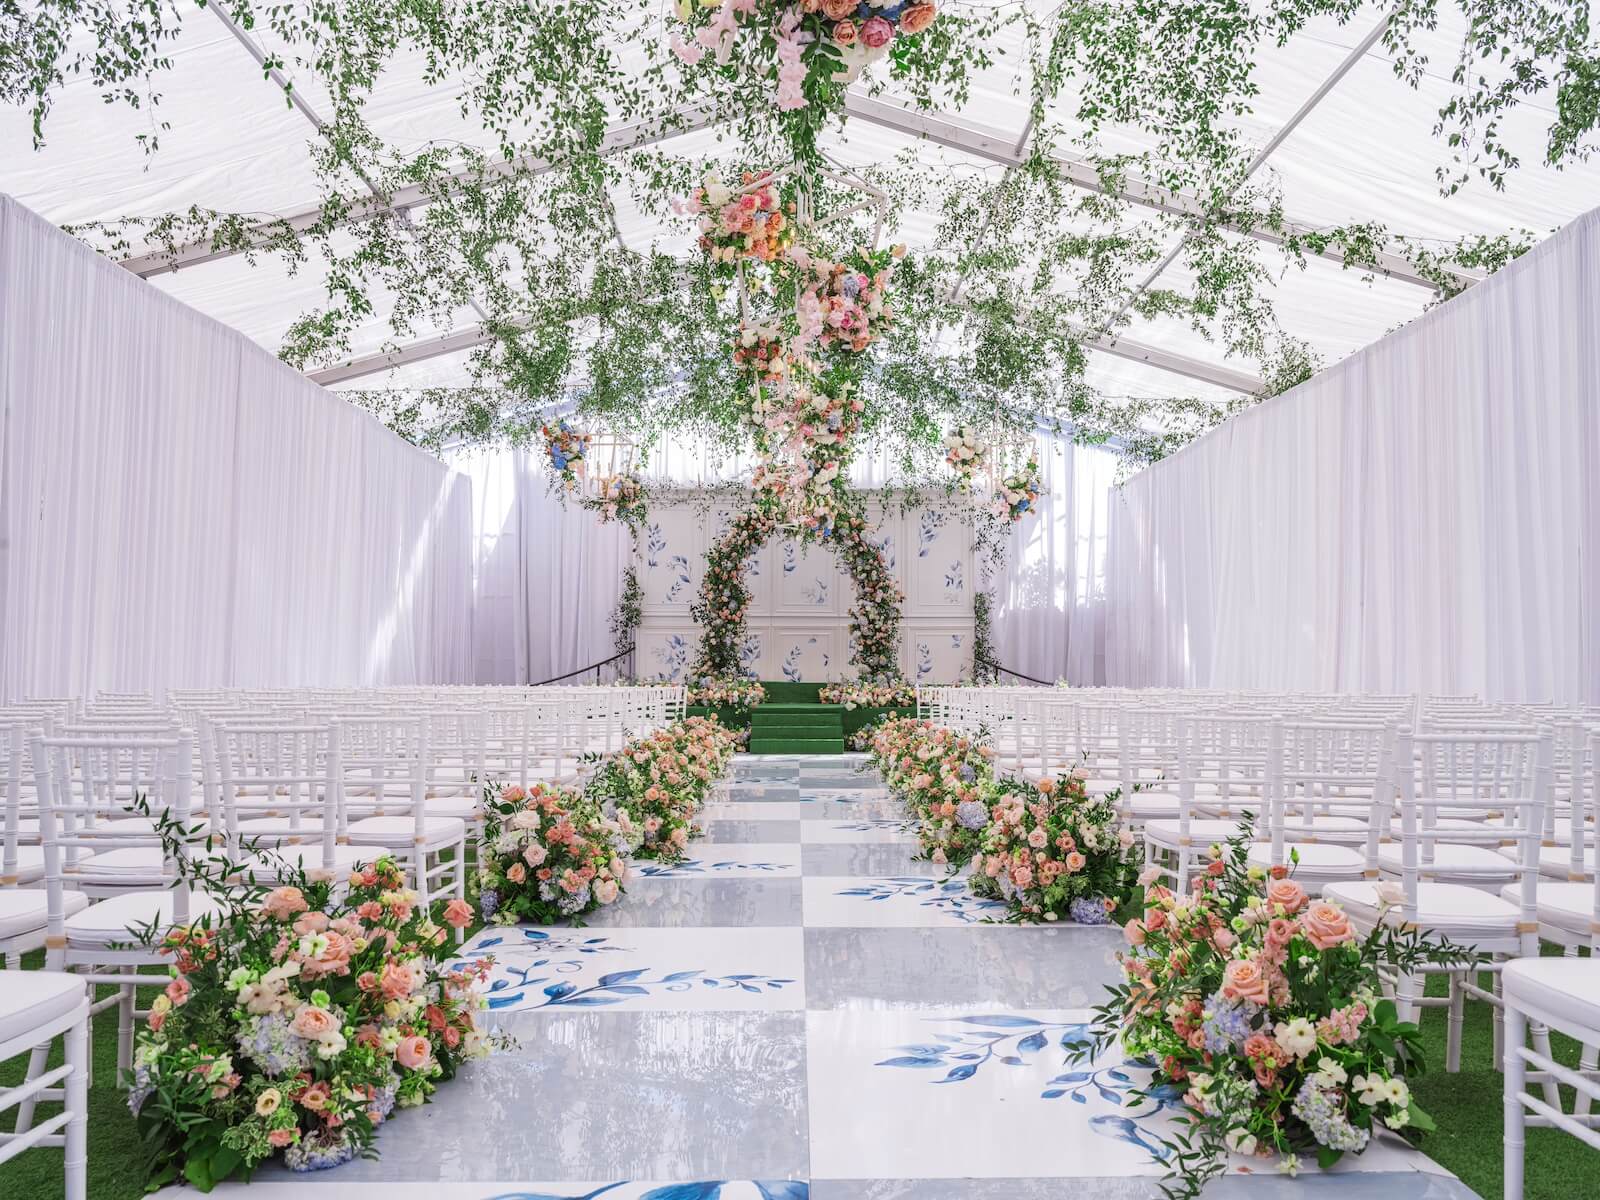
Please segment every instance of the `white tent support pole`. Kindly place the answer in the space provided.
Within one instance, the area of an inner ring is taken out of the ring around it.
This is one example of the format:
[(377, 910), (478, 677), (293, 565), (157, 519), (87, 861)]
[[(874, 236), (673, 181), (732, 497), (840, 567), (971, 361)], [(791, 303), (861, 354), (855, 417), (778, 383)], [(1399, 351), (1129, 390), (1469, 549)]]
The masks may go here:
[[(265, 222), (249, 246), (214, 248), (209, 240), (202, 239), (178, 245), (175, 249), (141, 254), (122, 259), (119, 264), (132, 273), (145, 278), (229, 257), (267, 243), (272, 229), (281, 224), (300, 233), (318, 224), (323, 218), (322, 206), (311, 206), (288, 213), (277, 221)], [(644, 147), (678, 135), (704, 129), (715, 122), (710, 108), (689, 110), (680, 122), (643, 121), (620, 124), (611, 128), (603, 135), (598, 153), (606, 155)], [(435, 192), (477, 177), (476, 171), (463, 170), (444, 177), (431, 187), (412, 185), (397, 190), (385, 201), (378, 199), (351, 205), (345, 223), (351, 223), (392, 212), (399, 213), (428, 204)], [(512, 160), (492, 162), (486, 169), (489, 174), (509, 177), (518, 173), (543, 174), (557, 165), (530, 155)]]
[[(1378, 23), (1347, 55), (1338, 66), (1313, 92), (1296, 111), (1253, 156), (1240, 180), (1241, 184), (1256, 172), (1345, 76), (1361, 61), (1387, 30), (1390, 18), (1387, 10)], [(1112, 330), (1143, 293), (1175, 262), (1191, 239), (1191, 233), (1186, 232), (1156, 266), (1125, 298), (1119, 308), (1101, 327), (1102, 331)]]
[[(422, 339), (388, 351), (359, 356), (332, 367), (307, 373), (308, 379), (325, 386), (341, 383), (484, 345), (492, 339), (483, 325), (475, 325), (440, 336)], [(1129, 339), (1094, 338), (1085, 336), (1085, 345), (1095, 350), (1130, 360), (1239, 393), (1255, 393), (1263, 387), (1263, 381), (1258, 377)]]
[[(846, 98), (846, 114), (856, 119), (927, 140), (1001, 165), (1012, 166), (1019, 164), (1022, 156), (1014, 152), (1012, 134), (968, 122), (956, 122), (942, 116), (924, 113), (870, 97), (849, 93)], [(1195, 218), (1204, 214), (1204, 206), (1192, 195), (1167, 189), (1131, 173), (1112, 194), (1142, 207), (1177, 216)], [(1081, 157), (1059, 154), (1051, 158), (1062, 182), (1087, 191), (1108, 192), (1096, 166)], [(1380, 251), (1372, 269), (1387, 278), (1435, 291), (1437, 284), (1417, 271), (1403, 256)], [(1316, 232), (1316, 226), (1285, 219), (1283, 232), (1235, 224), (1226, 225), (1231, 231), (1273, 244), (1281, 244), (1285, 237)], [(1482, 278), (1480, 273), (1457, 269), (1452, 272), (1460, 282), (1469, 286)], [(1343, 265), (1344, 257), (1335, 247), (1316, 252), (1318, 256)]]

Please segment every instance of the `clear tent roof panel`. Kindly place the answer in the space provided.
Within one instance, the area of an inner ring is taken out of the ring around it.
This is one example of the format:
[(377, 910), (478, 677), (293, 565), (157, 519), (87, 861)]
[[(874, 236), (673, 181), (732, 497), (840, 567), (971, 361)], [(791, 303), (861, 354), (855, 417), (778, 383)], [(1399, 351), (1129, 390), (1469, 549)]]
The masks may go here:
[[(151, 128), (151, 115), (103, 103), (91, 82), (76, 78), (61, 90), (40, 153), (29, 151), (28, 114), (12, 107), (0, 110), (0, 188), (59, 223), (153, 214), (198, 204), (224, 211), (283, 214), (316, 205), (320, 189), (307, 155), (314, 131), (218, 20), (201, 9), (187, 17), (172, 53), (178, 68), (163, 78), (157, 119), (170, 121), (157, 154), (145, 156), (133, 136)], [(1535, 100), (1503, 122), (1524, 162), (1501, 193), (1476, 178), (1455, 197), (1441, 198), (1434, 172), (1448, 152), (1431, 130), (1447, 96), (1462, 29), (1458, 12), (1446, 5), (1438, 31), (1419, 34), (1433, 58), (1418, 90), (1395, 77), (1383, 45), (1373, 47), (1271, 155), (1261, 174), (1281, 187), (1287, 217), (1318, 228), (1354, 220), (1380, 220), (1394, 232), (1424, 238), (1447, 238), (1527, 226), (1542, 234), (1583, 212), (1600, 198), (1600, 161), (1557, 172), (1540, 165), (1550, 106)], [(1417, 313), (1430, 297), (1423, 288), (1381, 280), (1369, 285), (1336, 265), (1314, 260), (1306, 270), (1288, 269), (1274, 291), (1284, 329), (1310, 341), (1328, 364)], [(270, 255), (253, 269), (240, 257), (199, 265), (153, 282), (275, 350), (293, 318), (323, 302), (321, 280), (315, 267), (292, 279)], [(1350, 24), (1320, 17), (1283, 47), (1263, 47), (1255, 75), (1261, 91), (1237, 125), (1249, 145), (1265, 144), (1370, 31), (1378, 11), (1364, 8)], [(420, 55), (392, 60), (375, 88), (366, 114), (375, 131), (399, 151), (414, 152), (431, 142), (458, 142), (493, 152), (497, 139), (461, 119), (453, 78), (426, 85)], [(969, 103), (940, 119), (1021, 141), (1029, 107), (1021, 33), (1013, 30), (992, 67), (975, 72)], [(854, 118), (825, 142), (841, 161), (859, 166), (885, 161), (910, 148), (940, 169), (998, 178), (1004, 168), (991, 158), (922, 141), (907, 133)], [(1094, 355), (1090, 380), (1111, 393), (1225, 395), (1207, 384), (1124, 359)], [(627, 245), (683, 252), (694, 235), (676, 221), (663, 221), (618, 194), (617, 223)], [(1226, 367), (1221, 351), (1178, 321), (1137, 321), (1124, 335)], [(349, 387), (468, 383), (464, 355), (457, 354), (350, 382)], [(933, 244), (937, 214), (909, 209), (889, 233), (915, 247)], [(698, 157), (717, 150), (716, 133), (702, 129), (661, 142), (663, 152)], [(1154, 140), (1143, 132), (1107, 128), (1096, 143), (1104, 151), (1148, 151)], [(353, 353), (371, 353), (392, 340), (382, 315), (357, 332)], [(1057, 148), (1068, 151), (1076, 96), (1070, 87), (1050, 111), (1067, 129)], [(297, 88), (315, 110), (331, 108), (314, 79), (296, 78)], [(1155, 286), (1182, 286), (1183, 267), (1164, 272)], [(1028, 0), (1039, 14), (1055, 9), (1054, 0)], [(478, 318), (468, 309), (453, 317), (469, 326)], [(882, 100), (897, 99), (893, 85), (879, 89)], [(1129, 219), (1161, 220), (1133, 208)], [(252, 34), (272, 49), (270, 30)], [(447, 331), (420, 328), (418, 338)]]

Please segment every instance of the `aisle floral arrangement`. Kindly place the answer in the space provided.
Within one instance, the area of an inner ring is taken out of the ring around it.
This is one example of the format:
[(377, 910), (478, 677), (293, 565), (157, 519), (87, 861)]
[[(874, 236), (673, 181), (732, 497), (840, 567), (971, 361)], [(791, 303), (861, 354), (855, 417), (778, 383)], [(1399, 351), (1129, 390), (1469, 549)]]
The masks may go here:
[(377, 1129), (398, 1108), (420, 1105), (467, 1060), (487, 1054), (490, 1044), (476, 1024), (488, 962), (446, 971), (441, 962), (455, 950), (449, 927), (465, 928), (476, 916), (460, 898), (423, 907), (391, 857), (355, 870), (347, 894), (337, 899), (329, 882), (307, 882), (227, 894), (221, 916), (165, 936), (160, 950), (172, 959), (171, 981), (151, 1006), (148, 1023), (138, 1034), (128, 1100), (150, 1155), (149, 1188), (183, 1180), (206, 1192), (226, 1178), (244, 1177), (276, 1155), (295, 1171), (337, 1166), (371, 1149)]
[(748, 710), (766, 701), (766, 691), (758, 680), (742, 677), (714, 679), (696, 679), (689, 682), (686, 689), (687, 703), (691, 705), (721, 707)]
[(479, 906), (485, 919), (506, 925), (525, 921), (542, 925), (578, 918), (614, 902), (621, 896), (628, 877), (626, 858), (641, 846), (643, 833), (632, 812), (620, 805), (607, 810), (593, 798), (577, 791), (536, 783), (530, 788), (486, 789), (482, 851), (476, 877)]
[(916, 687), (902, 679), (866, 679), (857, 681), (823, 685), (819, 692), (819, 702), (825, 704), (842, 704), (848, 711), (863, 707), (876, 708), (913, 707), (916, 702)]
[(990, 823), (982, 830), (979, 861), (969, 882), (975, 894), (1007, 903), (1012, 920), (1052, 922), (1067, 919), (1086, 925), (1106, 924), (1134, 889), (1139, 860), (1135, 834), (1121, 823), (1115, 795), (1089, 797), (1080, 772), (1030, 782), (1014, 779), (996, 779), (982, 791), (989, 796)]
[[(1190, 1109), (1187, 1134), (1170, 1146), (1177, 1195), (1192, 1196), (1225, 1168), (1228, 1153), (1282, 1156), (1281, 1167), (1292, 1173), (1307, 1153), (1327, 1168), (1347, 1153), (1362, 1153), (1380, 1128), (1415, 1133), (1435, 1128), (1413, 1099), (1409, 1082), (1422, 1071), (1415, 1025), (1398, 1021), (1395, 1004), (1382, 996), (1380, 975), (1409, 971), (1424, 963), (1467, 968), (1478, 960), (1473, 951), (1384, 921), (1362, 938), (1337, 903), (1312, 899), (1282, 866), (1268, 871), (1248, 865), (1248, 829), (1223, 846), (1213, 846), (1192, 895), (1178, 897), (1146, 876), (1145, 913), (1124, 928), (1132, 949), (1122, 960), (1126, 980), (1095, 1013), (1091, 1040), (1073, 1047), (1077, 1058), (1090, 1059), (1115, 1040), (1129, 1057), (1148, 1057), (1157, 1064), (1153, 1085), (1178, 1084)], [(1400, 901), (1385, 888), (1385, 903)]]
[(917, 818), (920, 853), (937, 864), (959, 869), (971, 861), (981, 848), (982, 832), (992, 819), (985, 793), (993, 788), (992, 750), (967, 738), (923, 720), (904, 718), (883, 722), (870, 744), (872, 759), (893, 795)]
[(672, 862), (682, 860), (694, 831), (693, 821), (711, 790), (726, 769), (739, 741), (737, 734), (714, 719), (695, 716), (625, 744), (621, 751), (604, 759), (585, 785), (585, 796), (605, 810), (629, 814), (644, 836), (636, 849), (637, 857)]
[(540, 426), (552, 468), (568, 490), (574, 488), (583, 474), (585, 457), (592, 435), (575, 430), (564, 417), (552, 425)]

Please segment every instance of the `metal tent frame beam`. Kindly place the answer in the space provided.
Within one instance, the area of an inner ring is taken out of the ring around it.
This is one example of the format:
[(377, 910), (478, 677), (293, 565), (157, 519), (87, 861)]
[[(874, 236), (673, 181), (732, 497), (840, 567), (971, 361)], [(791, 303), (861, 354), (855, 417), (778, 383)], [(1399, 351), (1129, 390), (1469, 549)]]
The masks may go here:
[[(395, 349), (358, 356), (332, 367), (306, 373), (307, 377), (318, 384), (329, 386), (482, 346), (493, 338), (484, 325), (474, 325), (441, 335), (417, 340)], [(1261, 390), (1265, 383), (1261, 378), (1124, 337), (1085, 338), (1085, 344), (1097, 351), (1133, 361), (1239, 393), (1252, 394)]]

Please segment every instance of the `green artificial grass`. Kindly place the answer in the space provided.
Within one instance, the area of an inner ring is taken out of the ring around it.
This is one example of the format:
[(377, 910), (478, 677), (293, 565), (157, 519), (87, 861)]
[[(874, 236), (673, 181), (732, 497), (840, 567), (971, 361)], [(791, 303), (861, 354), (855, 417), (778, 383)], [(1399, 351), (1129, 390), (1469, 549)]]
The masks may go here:
[(842, 754), (845, 750), (842, 706), (811, 703), (769, 702), (753, 709), (749, 749), (752, 754)]
[[(1440, 1127), (1423, 1142), (1423, 1150), (1486, 1200), (1493, 1200), (1502, 1193), (1502, 1077), (1492, 1066), (1492, 1015), (1486, 1005), (1468, 1002), (1464, 1024), (1462, 1070), (1456, 1074), (1444, 1073), (1446, 1014), (1442, 1008), (1425, 1010), (1422, 1017), (1423, 1043), (1431, 1072), (1414, 1083), (1416, 1099)], [(134, 1123), (121, 1090), (115, 1084), (116, 1012), (113, 1008), (97, 1016), (93, 1032), (94, 1082), (90, 1090), (88, 1184), (89, 1200), (130, 1200), (143, 1194), (143, 1158)], [(1600, 1166), (1600, 1158), (1576, 1139), (1554, 1129), (1526, 1130), (1526, 1200), (1567, 1200), (1590, 1193), (1591, 1186), (1580, 1183)], [(60, 1149), (33, 1149), (0, 1166), (0, 1198), (24, 1200), (61, 1200), (64, 1194)], [(0, 1086), (14, 1086), (23, 1080), (26, 1055), (0, 1064)], [(1579, 1046), (1568, 1038), (1554, 1037), (1557, 1059), (1572, 1067), (1578, 1062)], [(1429, 978), (1429, 995), (1444, 995), (1444, 977)], [(42, 951), (25, 957), (26, 969), (42, 967)], [(0, 1115), (0, 1128), (13, 1128), (14, 1112)], [(60, 1063), (61, 1044), (58, 1038), (50, 1059), (51, 1066)], [(58, 1110), (55, 1105), (40, 1105), (39, 1118)], [(1564, 1103), (1570, 1110), (1572, 1091), (1562, 1088)], [(449, 1087), (444, 1088), (438, 1101), (449, 1104)]]

